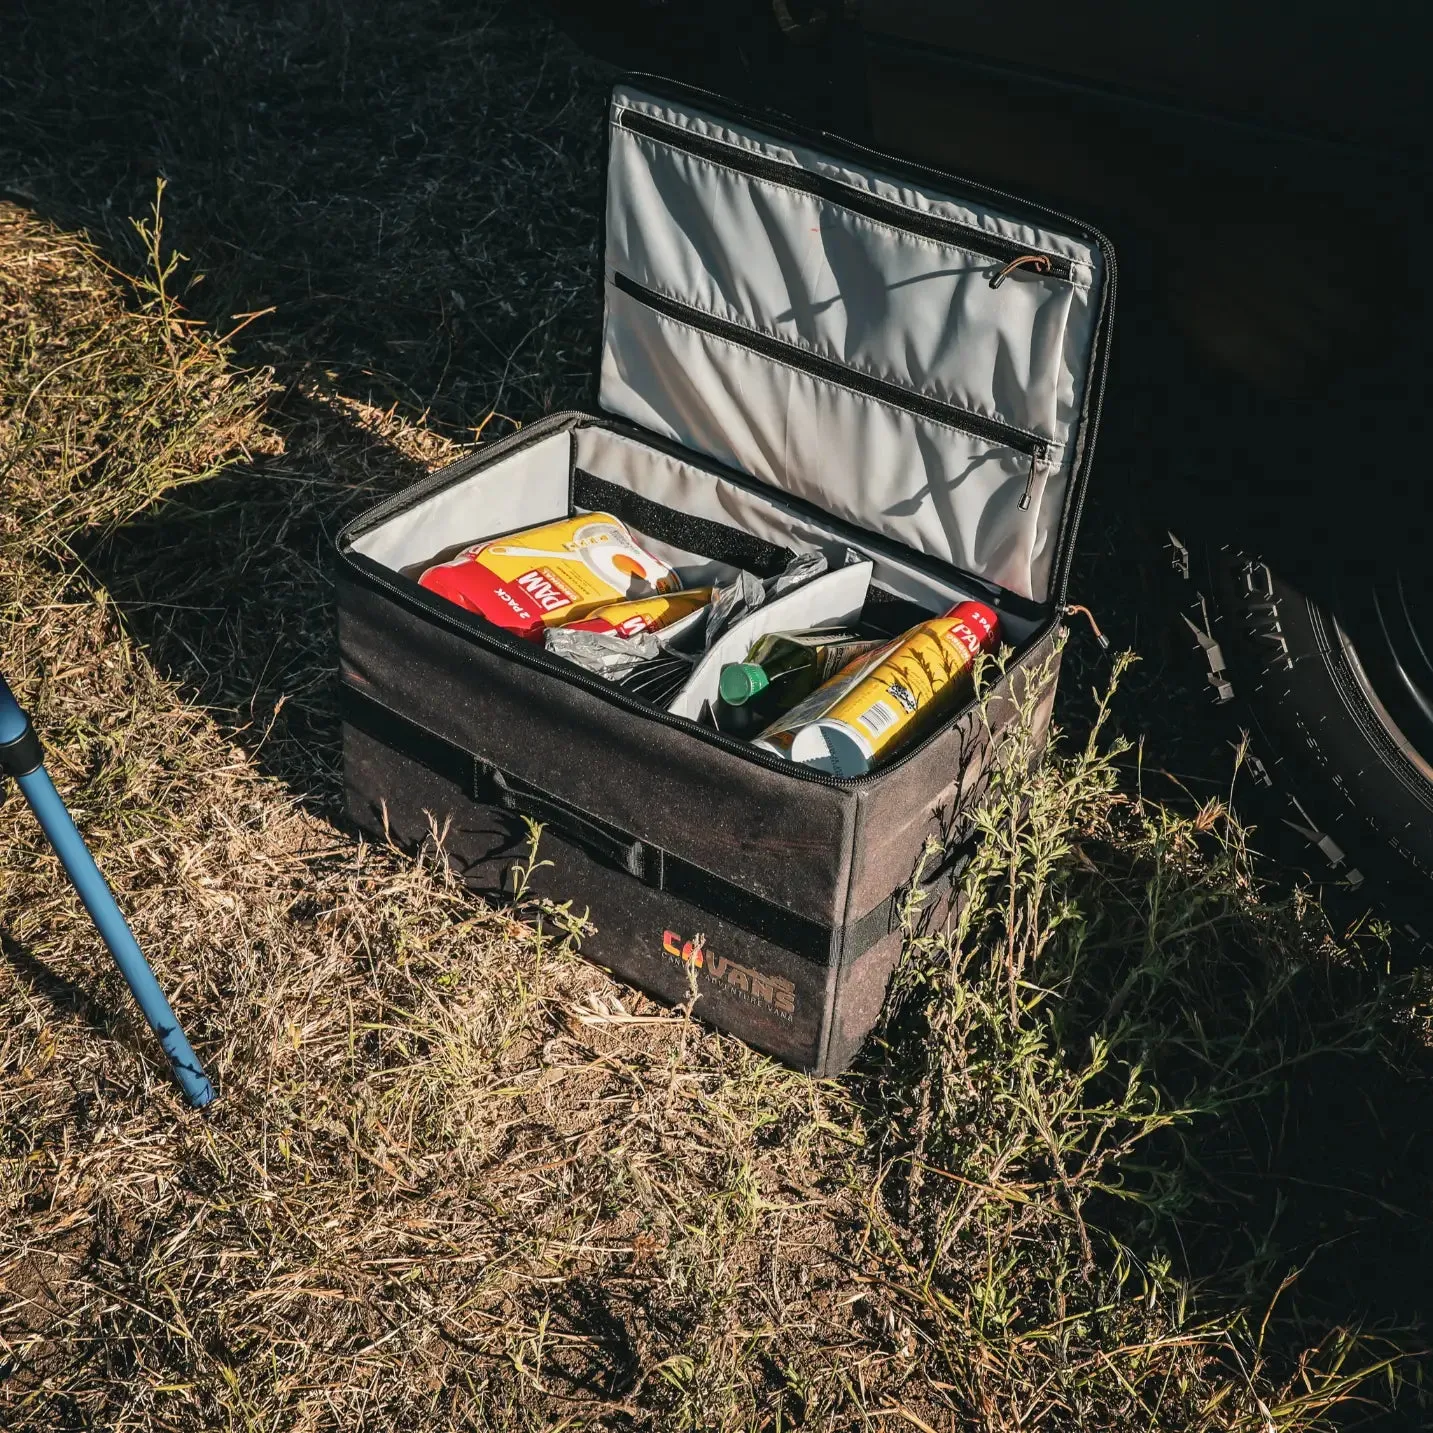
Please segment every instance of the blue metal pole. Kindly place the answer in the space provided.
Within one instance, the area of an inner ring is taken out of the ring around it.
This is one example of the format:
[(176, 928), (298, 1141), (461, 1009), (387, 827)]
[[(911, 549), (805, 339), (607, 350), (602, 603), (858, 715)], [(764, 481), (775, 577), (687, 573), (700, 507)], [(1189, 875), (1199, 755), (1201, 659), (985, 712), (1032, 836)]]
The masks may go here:
[(197, 1109), (212, 1103), (216, 1095), (105, 881), (43, 765), (41, 747), (29, 721), (0, 674), (0, 771), (13, 776), (78, 892), (140, 1008), (160, 1042), (188, 1102)]

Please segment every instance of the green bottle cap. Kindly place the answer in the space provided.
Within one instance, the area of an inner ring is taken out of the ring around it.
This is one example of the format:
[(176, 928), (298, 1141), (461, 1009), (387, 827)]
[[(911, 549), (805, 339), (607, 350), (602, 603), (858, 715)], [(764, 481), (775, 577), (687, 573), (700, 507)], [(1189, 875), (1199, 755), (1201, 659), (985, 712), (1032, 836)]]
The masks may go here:
[(742, 705), (769, 685), (769, 679), (762, 667), (753, 663), (730, 663), (723, 666), (719, 678), (719, 693), (722, 700), (733, 706)]

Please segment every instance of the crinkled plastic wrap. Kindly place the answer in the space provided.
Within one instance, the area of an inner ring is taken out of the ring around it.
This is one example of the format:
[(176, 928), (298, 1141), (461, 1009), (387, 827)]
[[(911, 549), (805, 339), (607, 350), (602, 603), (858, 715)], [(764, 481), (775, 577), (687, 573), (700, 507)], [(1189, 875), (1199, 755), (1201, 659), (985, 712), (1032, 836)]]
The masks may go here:
[(716, 586), (708, 612), (701, 651), (705, 651), (737, 620), (774, 598), (824, 573), (829, 565), (826, 556), (820, 552), (793, 557), (781, 573), (763, 580), (743, 570), (731, 582)]

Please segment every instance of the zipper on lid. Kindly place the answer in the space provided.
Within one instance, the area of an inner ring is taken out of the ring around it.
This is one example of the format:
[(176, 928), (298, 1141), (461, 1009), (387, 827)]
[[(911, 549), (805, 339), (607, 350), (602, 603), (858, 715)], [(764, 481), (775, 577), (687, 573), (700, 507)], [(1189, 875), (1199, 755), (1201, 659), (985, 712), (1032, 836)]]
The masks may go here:
[(821, 198), (861, 215), (926, 238), (950, 244), (1004, 265), (990, 280), (991, 288), (998, 288), (1006, 278), (1026, 267), (1044, 276), (1071, 281), (1074, 267), (1067, 256), (1031, 252), (1028, 247), (978, 227), (904, 205), (845, 183), (833, 177), (763, 156), (632, 109), (619, 110), (619, 127), (733, 171)]
[(611, 282), (616, 289), (649, 308), (673, 320), (793, 368), (927, 420), (949, 426), (985, 442), (1014, 449), (1030, 458), (1030, 466), (1019, 507), (1025, 511), (1030, 505), (1038, 468), (1048, 460), (1048, 442), (1002, 421), (974, 413), (858, 371), (766, 333), (714, 315), (641, 285), (625, 275), (614, 271)]
[(1033, 491), (1038, 468), (1044, 464), (1046, 455), (1042, 453), (1031, 453), (1030, 458), (1030, 463), (1021, 497), (1018, 503), (1019, 510), (1028, 511), (1032, 503)]

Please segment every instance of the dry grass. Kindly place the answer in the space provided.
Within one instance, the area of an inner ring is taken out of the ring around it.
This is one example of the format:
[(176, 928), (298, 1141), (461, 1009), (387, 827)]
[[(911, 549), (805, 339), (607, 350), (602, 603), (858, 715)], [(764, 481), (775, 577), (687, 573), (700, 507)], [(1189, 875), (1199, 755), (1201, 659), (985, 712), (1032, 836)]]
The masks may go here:
[[(456, 450), (452, 439), (303, 347), (298, 323), (240, 367), (218, 331), (188, 320), (152, 213), (147, 279), (126, 283), (83, 238), (14, 205), (0, 207), (0, 626), (5, 669), (44, 733), (55, 775), (223, 1094), (207, 1117), (186, 1112), (47, 848), (13, 792), (0, 814), (0, 1422), (12, 1429), (379, 1429), (1304, 1430), (1366, 1398), (1417, 1410), (1416, 1363), (1388, 1333), (1297, 1308), (1296, 1259), (1246, 1177), (1274, 1144), (1280, 1094), (1337, 1060), (1383, 1069), (1404, 1060), (1427, 1001), (1377, 978), (1377, 935), (1337, 941), (1314, 906), (1260, 891), (1240, 828), (1220, 801), (1184, 815), (1142, 798), (1105, 729), (1031, 777), (1017, 750), (984, 815), (989, 831), (958, 927), (914, 937), (881, 1033), (860, 1070), (842, 1081), (811, 1082), (645, 999), (581, 962), (561, 913), (482, 908), (451, 883), (433, 845), (418, 860), (358, 841), (339, 823), (324, 544), (339, 518)], [(519, 371), (523, 413), (538, 412), (570, 362), (562, 349)], [(507, 336), (480, 373), (486, 413), (515, 374)], [(585, 251), (572, 243), (543, 302), (560, 316)], [(240, 55), (247, 32), (222, 6), (221, 19)], [(562, 155), (541, 173), (583, 179)]]

